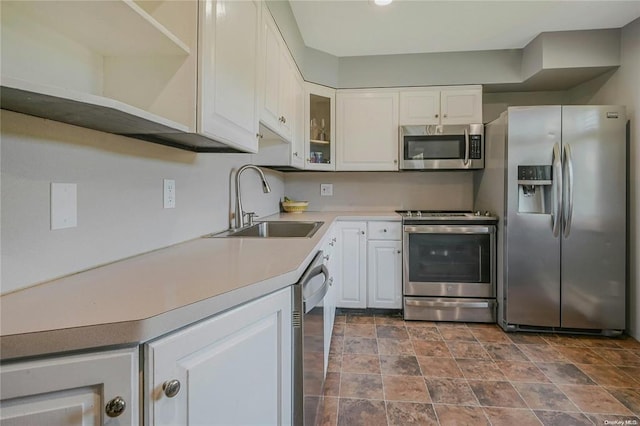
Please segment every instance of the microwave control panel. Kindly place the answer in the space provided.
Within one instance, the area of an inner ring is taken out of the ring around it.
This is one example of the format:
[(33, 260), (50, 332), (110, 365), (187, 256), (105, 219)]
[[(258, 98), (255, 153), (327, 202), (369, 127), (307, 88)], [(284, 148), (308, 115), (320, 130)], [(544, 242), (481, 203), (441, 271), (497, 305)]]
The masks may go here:
[(470, 159), (481, 159), (482, 157), (482, 150), (481, 146), (482, 136), (480, 135), (471, 135), (469, 136), (470, 140), (470, 154), (469, 152)]

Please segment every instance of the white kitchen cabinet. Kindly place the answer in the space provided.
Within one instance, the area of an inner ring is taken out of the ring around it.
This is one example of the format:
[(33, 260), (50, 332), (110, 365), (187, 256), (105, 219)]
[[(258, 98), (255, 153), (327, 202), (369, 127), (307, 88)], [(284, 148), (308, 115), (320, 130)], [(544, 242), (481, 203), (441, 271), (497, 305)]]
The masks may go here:
[(367, 307), (373, 308), (402, 309), (402, 227), (401, 222), (395, 221), (368, 221), (367, 261)]
[(57, 2), (49, 1), (1, 1), (2, 33), (2, 98), (3, 108), (114, 133), (131, 134), (139, 133), (184, 132), (195, 130), (196, 86), (197, 3), (168, 1), (146, 2), (116, 0), (112, 1)]
[(337, 290), (336, 271), (336, 252), (335, 248), (337, 243), (337, 239), (334, 226), (328, 231), (322, 246), (323, 254), (323, 262), (329, 273), (329, 288), (323, 302), (324, 312), (324, 338), (325, 344), (324, 351), (324, 368), (325, 377), (327, 372), (333, 326), (335, 319)]
[(401, 241), (393, 240), (369, 240), (367, 244), (367, 300), (367, 307), (375, 308), (402, 309), (402, 283), (401, 279), (402, 275), (402, 245)]
[(258, 152), (258, 108), (256, 100), (258, 93), (258, 48), (262, 1), (227, 1), (205, 0), (198, 3), (200, 8), (199, 65), (198, 130), (204, 135), (243, 151)]
[(292, 420), (292, 297), (290, 288), (286, 288), (213, 317), (145, 345), (145, 397), (149, 402), (146, 408), (148, 425), (206, 425), (255, 424), (288, 425)]
[(336, 112), (335, 110), (336, 90), (331, 88), (311, 83), (305, 83), (305, 103), (304, 107), (305, 115), (305, 132), (304, 136), (305, 144), (305, 169), (310, 170), (332, 171), (336, 170), (335, 151), (336, 130), (335, 121)]
[(398, 92), (384, 89), (376, 90), (338, 90), (336, 97), (336, 130), (337, 162), (336, 171), (393, 171), (398, 170), (398, 139), (399, 135), (398, 122)]
[(402, 295), (402, 262), (401, 223), (397, 221), (381, 221), (340, 221), (336, 223), (335, 273), (337, 294), (336, 307), (347, 308), (372, 308), (401, 309)]
[(368, 223), (360, 221), (340, 221), (335, 224), (337, 243), (335, 252), (337, 260), (335, 269), (337, 281), (336, 285), (337, 293), (336, 306), (343, 308), (365, 308), (367, 304), (366, 289), (367, 284), (366, 279), (367, 243), (366, 232)]
[(46, 358), (37, 360), (3, 364), (0, 370), (0, 422), (3, 426), (22, 425), (134, 425), (139, 423), (140, 416), (139, 403), (139, 360), (137, 347), (123, 349)]
[(414, 89), (404, 89), (400, 91), (400, 116), (399, 125), (467, 124), (482, 123), (482, 86), (475, 86), (448, 86)]
[(289, 142), (283, 141), (281, 137), (270, 131), (265, 128), (261, 129), (261, 137), (259, 141), (259, 148), (258, 153), (252, 156), (251, 162), (256, 165), (270, 167), (285, 170), (305, 168), (305, 160), (304, 135), (305, 131), (304, 118), (304, 82), (299, 74), (296, 73), (293, 89), (293, 97), (295, 102), (292, 140)]
[(291, 141), (294, 118), (295, 100), (293, 94), (297, 69), (274, 21), (266, 6), (263, 9), (261, 29), (262, 33), (261, 49), (260, 92), (258, 100), (259, 104), (261, 122), (286, 141)]

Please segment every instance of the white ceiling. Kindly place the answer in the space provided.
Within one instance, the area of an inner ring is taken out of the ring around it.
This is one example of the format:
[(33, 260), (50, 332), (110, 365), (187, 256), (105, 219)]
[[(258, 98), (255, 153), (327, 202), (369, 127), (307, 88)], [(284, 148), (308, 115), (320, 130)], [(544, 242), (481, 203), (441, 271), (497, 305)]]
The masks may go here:
[(640, 16), (640, 0), (622, 1), (485, 1), (481, 0), (471, 1), (396, 0), (388, 6), (375, 6), (370, 0), (290, 0), (291, 7), (306, 46), (340, 57), (353, 56), (410, 53), (446, 52), (523, 48), (541, 32), (613, 28), (620, 28)]

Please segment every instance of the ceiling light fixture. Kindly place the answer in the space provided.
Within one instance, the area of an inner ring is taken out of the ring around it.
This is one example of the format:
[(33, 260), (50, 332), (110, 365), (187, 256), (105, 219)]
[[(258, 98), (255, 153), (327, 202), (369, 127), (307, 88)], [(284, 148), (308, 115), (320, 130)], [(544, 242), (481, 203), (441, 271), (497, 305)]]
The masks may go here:
[(392, 3), (393, 0), (373, 0), (373, 3), (378, 6), (385, 6), (391, 3)]

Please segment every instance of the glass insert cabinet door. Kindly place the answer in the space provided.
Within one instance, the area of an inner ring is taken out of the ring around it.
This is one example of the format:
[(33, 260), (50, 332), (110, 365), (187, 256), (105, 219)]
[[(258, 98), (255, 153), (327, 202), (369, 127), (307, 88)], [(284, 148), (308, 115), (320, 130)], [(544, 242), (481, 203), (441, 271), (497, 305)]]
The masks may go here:
[(307, 128), (305, 134), (305, 169), (326, 170), (335, 170), (335, 152), (334, 148), (335, 134), (335, 89), (310, 83), (306, 83), (306, 100), (305, 98), (307, 116), (305, 121)]
[(408, 272), (410, 282), (425, 283), (490, 283), (492, 278), (492, 234), (413, 233), (409, 235)]

